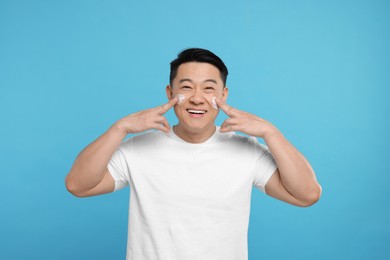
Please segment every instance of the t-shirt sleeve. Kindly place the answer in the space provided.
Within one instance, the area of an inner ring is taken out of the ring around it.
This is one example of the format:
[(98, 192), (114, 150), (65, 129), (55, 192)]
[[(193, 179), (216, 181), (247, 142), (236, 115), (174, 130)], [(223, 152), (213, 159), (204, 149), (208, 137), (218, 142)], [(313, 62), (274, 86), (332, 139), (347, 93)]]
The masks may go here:
[(256, 160), (254, 168), (254, 183), (253, 181), (254, 186), (260, 190), (265, 193), (265, 187), (267, 183), (277, 168), (276, 162), (275, 161), (272, 155), (269, 150), (266, 146), (259, 143), (258, 143), (256, 139)]
[(114, 152), (114, 153), (109, 162), (107, 166), (108, 169), (115, 182), (115, 190), (113, 191), (116, 191), (123, 188), (128, 185), (128, 181), (129, 171), (125, 157), (120, 147)]

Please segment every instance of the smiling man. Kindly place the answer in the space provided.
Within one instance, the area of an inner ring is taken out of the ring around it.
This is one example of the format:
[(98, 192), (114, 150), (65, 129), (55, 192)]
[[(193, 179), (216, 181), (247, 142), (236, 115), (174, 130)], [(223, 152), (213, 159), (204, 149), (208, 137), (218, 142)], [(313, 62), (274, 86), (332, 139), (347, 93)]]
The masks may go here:
[[(136, 260), (247, 260), (247, 237), (249, 218), (251, 193), (253, 186), (275, 198), (297, 206), (305, 207), (313, 204), (320, 198), (321, 188), (309, 163), (299, 151), (287, 141), (276, 127), (258, 116), (230, 107), (226, 102), (228, 95), (226, 84), (228, 70), (220, 58), (208, 50), (200, 49), (186, 49), (171, 63), (170, 84), (165, 88), (169, 102), (161, 106), (132, 114), (119, 120), (105, 133), (80, 153), (66, 179), (66, 187), (74, 196), (85, 197), (112, 192), (130, 185), (130, 196), (127, 259)], [(178, 120), (177, 125), (171, 127), (163, 115), (173, 107)], [(214, 124), (220, 109), (230, 117), (219, 127)], [(126, 140), (122, 140), (130, 133), (145, 132)], [(245, 133), (251, 137), (238, 136), (235, 131)], [(260, 144), (256, 138), (263, 138), (267, 146)]]
[(215, 132), (216, 128), (214, 122), (218, 114), (218, 109), (213, 108), (213, 99), (215, 103), (217, 98), (227, 97), (228, 90), (225, 86), (225, 77), (221, 77), (221, 73), (227, 73), (227, 69), (223, 69), (224, 72), (220, 72), (218, 67), (209, 63), (201, 62), (186, 62), (177, 67), (174, 60), (171, 69), (170, 85), (166, 89), (168, 98), (171, 99), (177, 95), (181, 95), (183, 99), (180, 105), (175, 106), (175, 113), (179, 119), (179, 123), (174, 129), (176, 134), (186, 141), (192, 143), (200, 143), (205, 141)]

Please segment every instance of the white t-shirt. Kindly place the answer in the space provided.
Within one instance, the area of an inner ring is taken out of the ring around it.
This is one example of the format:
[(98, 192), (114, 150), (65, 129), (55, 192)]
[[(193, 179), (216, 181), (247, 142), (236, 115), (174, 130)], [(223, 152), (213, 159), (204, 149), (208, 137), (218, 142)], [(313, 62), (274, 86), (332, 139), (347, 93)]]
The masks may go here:
[(241, 136), (234, 133), (220, 133), (218, 127), (215, 134), (203, 143), (198, 144), (188, 143), (181, 139), (172, 131), (168, 134), (161, 132), (150, 132), (133, 137), (122, 143), (109, 162), (108, 168), (115, 181), (115, 191), (130, 184), (130, 198), (127, 255), (127, 260), (247, 260), (247, 236), (249, 220), (251, 192), (253, 185), (263, 191), (267, 182), (277, 167), (268, 149), (254, 138)]

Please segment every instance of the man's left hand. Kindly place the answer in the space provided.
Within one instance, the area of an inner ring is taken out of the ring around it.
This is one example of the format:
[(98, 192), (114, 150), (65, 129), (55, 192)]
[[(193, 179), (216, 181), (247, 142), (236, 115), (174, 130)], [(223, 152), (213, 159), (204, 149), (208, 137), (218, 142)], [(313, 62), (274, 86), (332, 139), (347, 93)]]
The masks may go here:
[(259, 137), (265, 139), (272, 136), (278, 133), (277, 128), (267, 121), (254, 115), (237, 109), (230, 106), (224, 101), (221, 99), (217, 99), (216, 102), (218, 106), (229, 118), (224, 121), (220, 129), (220, 133), (221, 132), (239, 131), (248, 135), (253, 136)]

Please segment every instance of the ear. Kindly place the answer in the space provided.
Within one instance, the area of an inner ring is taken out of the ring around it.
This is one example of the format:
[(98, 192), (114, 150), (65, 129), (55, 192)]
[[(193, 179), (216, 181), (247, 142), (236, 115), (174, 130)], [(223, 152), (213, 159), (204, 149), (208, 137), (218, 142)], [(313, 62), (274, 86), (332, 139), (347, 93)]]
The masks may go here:
[(229, 90), (228, 92), (228, 88), (226, 85), (223, 90), (222, 100), (225, 101), (227, 100), (228, 94)]
[(170, 84), (169, 83), (166, 87), (166, 92), (168, 100), (171, 100), (173, 97), (173, 92), (172, 88)]

